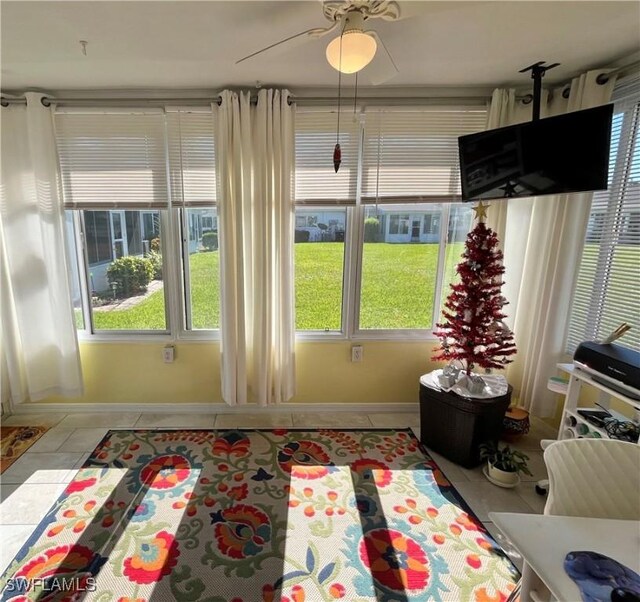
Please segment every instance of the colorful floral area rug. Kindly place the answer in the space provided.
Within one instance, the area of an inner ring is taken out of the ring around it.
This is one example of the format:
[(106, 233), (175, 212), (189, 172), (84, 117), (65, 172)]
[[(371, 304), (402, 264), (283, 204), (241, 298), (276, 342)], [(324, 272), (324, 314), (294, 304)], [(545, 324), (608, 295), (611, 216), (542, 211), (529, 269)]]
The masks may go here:
[(38, 426), (31, 427), (29, 426), (4, 426), (0, 428), (0, 475), (12, 464), (32, 445), (48, 430), (48, 427)]
[(0, 578), (0, 600), (94, 600), (100, 602), (318, 602), (340, 600), (347, 602), (505, 601), (519, 577), (517, 571), (408, 430), (231, 430), (227, 431), (159, 430), (110, 431)]

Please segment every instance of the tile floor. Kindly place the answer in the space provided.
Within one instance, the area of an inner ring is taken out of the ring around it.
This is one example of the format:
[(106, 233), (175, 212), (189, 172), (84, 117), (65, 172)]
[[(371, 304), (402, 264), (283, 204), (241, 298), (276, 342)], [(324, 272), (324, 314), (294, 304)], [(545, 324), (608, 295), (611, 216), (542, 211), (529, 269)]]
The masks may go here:
[[(367, 415), (355, 413), (288, 413), (259, 415), (225, 414), (221, 415), (132, 413), (108, 414), (39, 414), (12, 416), (2, 421), (3, 425), (46, 425), (52, 428), (0, 477), (0, 572), (4, 569), (87, 457), (110, 428), (214, 428), (327, 427), (360, 428), (365, 427), (396, 428), (411, 427), (419, 438), (419, 414), (415, 412), (379, 413)], [(539, 441), (543, 438), (555, 438), (556, 434), (548, 425), (534, 419), (530, 434), (520, 440), (516, 446), (529, 455), (533, 477), (525, 477), (519, 486), (511, 490), (499, 488), (486, 481), (480, 468), (469, 470), (456, 465), (435, 453), (431, 454), (445, 474), (517, 565), (521, 565), (518, 554), (488, 519), (489, 511), (541, 513), (546, 499), (536, 494), (534, 487), (537, 480), (545, 478), (546, 472)]]

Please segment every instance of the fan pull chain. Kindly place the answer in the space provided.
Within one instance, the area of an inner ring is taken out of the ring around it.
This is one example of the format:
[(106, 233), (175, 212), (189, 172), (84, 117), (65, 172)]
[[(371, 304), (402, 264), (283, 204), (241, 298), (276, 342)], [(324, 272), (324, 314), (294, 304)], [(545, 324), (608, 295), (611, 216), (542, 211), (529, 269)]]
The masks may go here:
[(357, 108), (357, 104), (358, 84), (358, 72), (356, 72), (355, 75), (355, 81), (354, 102), (353, 109), (354, 115), (354, 119), (356, 118)]
[(379, 200), (379, 187), (380, 171), (381, 149), (381, 134), (382, 112), (378, 116), (378, 129), (377, 152), (376, 181), (376, 216), (380, 215), (378, 206)]
[(344, 30), (344, 26), (340, 38), (339, 67), (338, 74), (339, 72), (338, 87), (338, 108), (337, 123), (336, 144), (334, 148), (333, 157), (334, 170), (337, 174), (342, 160), (341, 148), (339, 143), (340, 127), (341, 92), (341, 79), (342, 73), (341, 69), (342, 65), (342, 43)]

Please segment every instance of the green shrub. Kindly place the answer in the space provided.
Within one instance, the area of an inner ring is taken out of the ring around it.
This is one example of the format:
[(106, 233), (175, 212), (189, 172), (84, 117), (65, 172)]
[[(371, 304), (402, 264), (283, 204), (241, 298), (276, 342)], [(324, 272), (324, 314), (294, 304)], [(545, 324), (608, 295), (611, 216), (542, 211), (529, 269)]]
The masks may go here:
[(163, 276), (162, 265), (162, 255), (156, 251), (152, 251), (147, 254), (146, 258), (150, 261), (153, 267), (153, 280), (162, 280)]
[(151, 251), (158, 253), (160, 253), (161, 252), (160, 239), (159, 237), (156, 237), (150, 240), (150, 247)]
[(364, 242), (379, 242), (380, 238), (380, 222), (378, 218), (374, 217), (370, 217), (365, 219), (364, 226), (365, 224), (364, 238)]
[(145, 291), (154, 274), (154, 267), (151, 261), (147, 258), (135, 256), (128, 256), (117, 259), (110, 264), (107, 270), (107, 278), (110, 286), (116, 285), (116, 296), (121, 297), (127, 297)]
[(296, 229), (294, 235), (294, 242), (297, 243), (305, 242), (309, 242), (310, 236), (310, 232), (306, 230), (300, 230)]
[(208, 251), (218, 250), (218, 236), (217, 232), (205, 232), (202, 237), (202, 246)]

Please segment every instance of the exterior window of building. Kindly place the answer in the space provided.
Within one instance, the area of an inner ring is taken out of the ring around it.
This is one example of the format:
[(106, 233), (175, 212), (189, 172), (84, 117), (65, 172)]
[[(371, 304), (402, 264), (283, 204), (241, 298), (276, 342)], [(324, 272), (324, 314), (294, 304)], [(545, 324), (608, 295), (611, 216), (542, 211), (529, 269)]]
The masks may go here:
[(295, 246), (296, 276), (296, 325), (298, 330), (332, 331), (340, 329), (346, 336), (379, 337), (406, 337), (412, 332), (424, 333), (432, 330), (440, 315), (442, 299), (457, 276), (455, 271), (466, 235), (472, 223), (470, 205), (461, 205), (458, 156), (458, 137), (485, 129), (486, 109), (482, 107), (432, 107), (421, 109), (393, 107), (388, 109), (367, 108), (354, 120), (348, 120), (340, 135), (343, 161), (337, 174), (325, 157), (331, 157), (335, 143), (336, 112), (332, 109), (306, 109), (296, 118)]
[(566, 343), (566, 352), (572, 355), (579, 342), (603, 339), (623, 321), (632, 327), (618, 343), (640, 350), (640, 293), (638, 287), (640, 248), (640, 109), (640, 78), (630, 78), (617, 86), (613, 95), (614, 105), (610, 153), (608, 190), (593, 193), (591, 209), (572, 305)]
[(212, 227), (217, 224), (217, 213), (215, 207), (195, 207), (186, 209), (189, 228), (189, 236), (186, 250), (188, 269), (185, 275), (188, 275), (187, 298), (188, 326), (194, 330), (203, 330), (218, 329), (220, 325), (220, 291), (218, 230)]
[[(91, 111), (62, 111), (55, 114), (56, 136), (67, 218), (70, 264), (75, 267), (73, 295), (77, 326), (90, 334), (120, 334), (181, 333), (186, 336), (193, 330), (214, 330), (219, 328), (219, 291), (214, 132), (211, 109), (191, 109), (130, 112), (101, 110)], [(171, 233), (172, 239), (165, 240), (165, 233)], [(181, 319), (170, 319), (181, 313)]]
[(345, 236), (347, 221), (347, 209), (338, 207), (334, 208), (322, 207), (318, 208), (298, 207), (296, 211), (295, 248), (295, 291), (296, 329), (304, 331), (340, 331), (342, 326), (342, 314), (345, 249)]
[(163, 261), (160, 249), (160, 235), (151, 241), (150, 250), (145, 255), (140, 215), (131, 211), (97, 211), (86, 210), (82, 212), (87, 249), (95, 248), (100, 243), (110, 254), (104, 253), (98, 258), (87, 255), (87, 278), (93, 331), (167, 331), (163, 275)]

